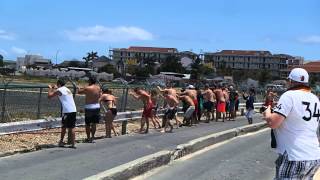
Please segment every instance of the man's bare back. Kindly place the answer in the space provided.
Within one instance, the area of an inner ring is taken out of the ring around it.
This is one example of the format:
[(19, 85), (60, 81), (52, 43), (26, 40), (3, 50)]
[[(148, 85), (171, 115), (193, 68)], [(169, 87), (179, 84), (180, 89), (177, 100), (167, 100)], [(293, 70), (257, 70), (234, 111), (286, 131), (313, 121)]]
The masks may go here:
[(99, 102), (99, 99), (101, 94), (101, 90), (99, 86), (95, 84), (91, 85), (90, 85), (84, 88), (80, 88), (79, 90), (79, 94), (85, 94), (85, 103), (88, 104), (95, 104)]
[(217, 100), (221, 102), (225, 102), (226, 101), (224, 95), (222, 91), (222, 89), (218, 88), (220, 89), (217, 89), (214, 91), (216, 95)]

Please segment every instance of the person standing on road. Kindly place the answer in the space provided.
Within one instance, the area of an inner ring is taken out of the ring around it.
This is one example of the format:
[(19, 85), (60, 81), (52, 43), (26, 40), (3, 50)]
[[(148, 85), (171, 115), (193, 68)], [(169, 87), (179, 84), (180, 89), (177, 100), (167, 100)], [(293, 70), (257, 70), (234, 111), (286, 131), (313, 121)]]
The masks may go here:
[(76, 120), (76, 106), (74, 101), (72, 92), (66, 87), (65, 86), (66, 82), (62, 79), (59, 79), (56, 85), (49, 85), (48, 96), (49, 100), (50, 99), (54, 97), (58, 97), (62, 105), (62, 114), (63, 112), (62, 120), (61, 137), (58, 145), (62, 147), (64, 146), (64, 142), (63, 142), (66, 131), (67, 128), (68, 130), (68, 140), (69, 138), (71, 142), (71, 148), (75, 148), (75, 131), (74, 131)]
[(233, 120), (234, 122), (236, 115), (236, 111), (235, 107), (236, 105), (236, 101), (238, 97), (238, 95), (236, 91), (234, 90), (233, 86), (230, 86), (229, 89), (230, 93), (229, 94), (229, 110), (230, 114), (229, 116), (229, 120)]
[(192, 126), (192, 118), (194, 117), (194, 113), (196, 109), (194, 102), (194, 101), (190, 96), (186, 95), (181, 95), (183, 96), (179, 96), (179, 99), (185, 102), (187, 106), (186, 108), (187, 108), (185, 113), (184, 116), (183, 125), (188, 126)]
[(105, 122), (106, 134), (106, 138), (111, 138), (111, 129), (114, 133), (114, 136), (117, 136), (118, 134), (115, 130), (115, 129), (113, 125), (113, 121), (117, 114), (116, 101), (116, 97), (112, 95), (112, 93), (109, 89), (104, 87), (102, 90), (103, 93), (99, 99), (99, 101), (103, 110), (105, 114)]
[(223, 92), (221, 86), (218, 86), (217, 89), (214, 90), (215, 95), (216, 93), (217, 101), (217, 105), (216, 110), (217, 108), (216, 115), (216, 121), (218, 121), (219, 117), (220, 119), (222, 114), (222, 119), (223, 123), (225, 121), (226, 111), (226, 100)]
[(248, 120), (248, 123), (251, 124), (253, 123), (254, 106), (254, 94), (255, 94), (254, 90), (250, 88), (249, 93), (249, 95), (248, 95), (244, 93), (243, 96), (243, 97), (246, 101), (246, 109), (247, 111), (245, 115)]
[[(169, 96), (168, 92), (165, 92), (164, 95), (164, 99), (167, 105), (164, 115), (164, 119), (165, 125), (162, 131), (160, 132), (172, 132), (173, 127), (170, 122), (174, 118), (177, 111), (177, 107), (179, 103), (179, 102), (176, 96), (170, 95)], [(169, 125), (170, 129), (169, 131), (166, 130)]]
[(140, 100), (142, 101), (144, 105), (144, 109), (142, 115), (140, 131), (141, 134), (143, 131), (143, 129), (146, 122), (146, 128), (144, 132), (146, 134), (148, 133), (149, 127), (149, 121), (151, 120), (152, 116), (152, 111), (154, 106), (152, 102), (151, 95), (147, 92), (146, 91), (141, 89), (141, 88), (138, 87), (134, 89), (134, 92), (129, 92), (129, 94), (133, 96), (135, 99)]
[(294, 68), (290, 73), (288, 78), (290, 87), (280, 98), (272, 113), (271, 112), (271, 108), (270, 104), (263, 114), (266, 121), (270, 128), (274, 129), (277, 145), (276, 149), (279, 156), (275, 163), (276, 163), (276, 172), (275, 179), (312, 179), (315, 173), (320, 168), (320, 157), (319, 134), (317, 134), (319, 130), (320, 106), (320, 102), (316, 95), (311, 93), (311, 89), (308, 84), (309, 76), (307, 70), (300, 68)]
[(206, 83), (203, 95), (204, 99), (203, 107), (205, 111), (206, 121), (204, 122), (208, 123), (209, 123), (209, 122), (211, 118), (212, 115), (212, 121), (214, 118), (214, 107), (215, 95), (211, 89), (209, 89), (209, 85), (207, 84)]
[(78, 91), (79, 94), (85, 94), (85, 125), (87, 138), (86, 141), (89, 142), (93, 142), (93, 141), (95, 137), (96, 128), (96, 124), (99, 123), (100, 117), (100, 107), (99, 100), (101, 93), (101, 87), (96, 84), (97, 82), (96, 78), (91, 76), (92, 77), (89, 77), (88, 83), (89, 85), (83, 88), (79, 88)]

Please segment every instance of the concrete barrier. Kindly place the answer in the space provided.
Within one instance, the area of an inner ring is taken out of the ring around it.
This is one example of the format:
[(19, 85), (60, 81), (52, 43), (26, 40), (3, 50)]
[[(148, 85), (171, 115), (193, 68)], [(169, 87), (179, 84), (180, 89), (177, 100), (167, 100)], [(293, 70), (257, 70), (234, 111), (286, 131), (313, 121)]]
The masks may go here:
[(106, 180), (125, 179), (129, 179), (140, 175), (154, 168), (162, 166), (182, 157), (195, 152), (204, 148), (229, 139), (251, 132), (257, 131), (266, 127), (266, 122), (261, 122), (263, 123), (258, 123), (228, 130), (222, 132), (216, 133), (206, 136), (192, 140), (187, 143), (179, 145), (173, 150), (167, 150), (158, 152), (135, 160), (111, 169), (105, 171), (93, 176), (88, 177), (84, 180)]

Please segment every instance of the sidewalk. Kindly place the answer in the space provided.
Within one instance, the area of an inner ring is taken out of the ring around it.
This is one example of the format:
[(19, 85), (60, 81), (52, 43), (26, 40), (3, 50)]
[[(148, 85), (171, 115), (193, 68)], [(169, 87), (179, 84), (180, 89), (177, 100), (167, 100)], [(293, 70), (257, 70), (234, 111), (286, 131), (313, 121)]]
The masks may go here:
[[(122, 136), (110, 139), (105, 139), (97, 140), (95, 144), (78, 144), (78, 149), (56, 148), (48, 149), (30, 153), (1, 158), (0, 163), (0, 169), (1, 179), (32, 179), (81, 179), (98, 173), (136, 159), (165, 149), (172, 149), (178, 145), (203, 136), (217, 132), (245, 125), (247, 125), (247, 120), (243, 117), (238, 117), (237, 121), (216, 122), (208, 124), (202, 123), (196, 126), (177, 129), (172, 133), (163, 134), (156, 131), (152, 131), (148, 134), (135, 134), (126, 136)], [(261, 122), (260, 114), (256, 114), (254, 123)]]

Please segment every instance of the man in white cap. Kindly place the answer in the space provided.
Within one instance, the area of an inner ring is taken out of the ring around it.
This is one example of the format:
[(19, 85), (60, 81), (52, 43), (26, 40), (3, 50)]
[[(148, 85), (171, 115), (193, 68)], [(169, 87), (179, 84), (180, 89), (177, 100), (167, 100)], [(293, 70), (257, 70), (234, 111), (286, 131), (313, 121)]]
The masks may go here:
[(279, 156), (275, 163), (276, 163), (276, 174), (275, 179), (312, 179), (315, 173), (320, 166), (320, 150), (318, 132), (319, 134), (320, 104), (319, 99), (312, 93), (310, 88), (308, 85), (309, 76), (306, 70), (299, 68), (294, 68), (290, 73), (288, 78), (290, 87), (280, 98), (272, 114), (270, 106), (267, 109), (263, 114), (270, 128), (274, 129), (275, 136), (277, 145), (276, 149)]

